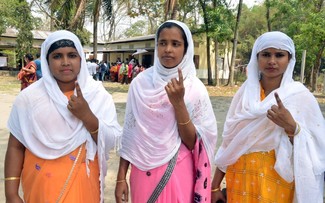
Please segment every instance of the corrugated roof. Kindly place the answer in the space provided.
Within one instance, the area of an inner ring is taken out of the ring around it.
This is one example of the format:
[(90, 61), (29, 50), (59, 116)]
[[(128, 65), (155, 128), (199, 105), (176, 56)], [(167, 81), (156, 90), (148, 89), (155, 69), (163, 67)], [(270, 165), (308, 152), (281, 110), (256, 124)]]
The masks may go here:
[[(45, 40), (48, 36), (48, 35), (52, 33), (51, 31), (44, 31), (36, 30), (32, 30), (33, 38), (36, 39)], [(14, 28), (7, 28), (5, 33), (1, 34), (1, 36), (6, 37), (16, 38), (18, 34), (18, 30), (17, 30)]]
[(121, 39), (109, 42), (106, 43), (108, 44), (113, 44), (125, 42), (134, 42), (139, 41), (154, 40), (155, 36), (155, 34), (150, 34), (152, 35), (141, 36), (137, 37), (133, 37), (125, 39)]

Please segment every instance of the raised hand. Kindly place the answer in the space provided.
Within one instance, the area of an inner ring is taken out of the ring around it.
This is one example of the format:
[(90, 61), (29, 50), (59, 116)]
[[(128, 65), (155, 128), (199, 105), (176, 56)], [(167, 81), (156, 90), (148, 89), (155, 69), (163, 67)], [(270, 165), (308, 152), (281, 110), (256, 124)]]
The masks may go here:
[(277, 92), (274, 94), (277, 104), (278, 105), (272, 105), (272, 106), (267, 112), (267, 117), (276, 124), (281, 127), (284, 128), (286, 133), (290, 135), (293, 135), (295, 131), (296, 127), (296, 123), (290, 112), (286, 109), (281, 100)]
[(77, 95), (76, 96), (74, 95), (71, 96), (69, 101), (67, 107), (72, 114), (78, 118), (83, 121), (88, 116), (91, 111), (87, 102), (84, 98), (81, 90), (79, 85), (77, 81), (75, 83), (75, 87)]
[(175, 78), (171, 79), (171, 80), (165, 87), (166, 92), (168, 96), (169, 100), (174, 107), (183, 103), (184, 103), (185, 88), (184, 88), (182, 71), (179, 67), (178, 72), (179, 80), (178, 80)]

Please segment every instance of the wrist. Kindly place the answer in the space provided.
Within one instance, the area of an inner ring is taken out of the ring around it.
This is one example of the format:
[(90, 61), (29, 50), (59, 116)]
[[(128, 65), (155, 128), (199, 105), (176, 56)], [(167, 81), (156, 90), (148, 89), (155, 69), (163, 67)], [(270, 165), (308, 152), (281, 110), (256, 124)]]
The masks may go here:
[(221, 191), (221, 187), (220, 186), (218, 187), (212, 187), (211, 190), (212, 193), (215, 192)]
[(290, 130), (285, 129), (285, 133), (290, 137), (294, 137), (295, 135), (299, 134), (301, 129), (299, 124), (296, 122), (295, 123), (295, 127), (290, 129)]

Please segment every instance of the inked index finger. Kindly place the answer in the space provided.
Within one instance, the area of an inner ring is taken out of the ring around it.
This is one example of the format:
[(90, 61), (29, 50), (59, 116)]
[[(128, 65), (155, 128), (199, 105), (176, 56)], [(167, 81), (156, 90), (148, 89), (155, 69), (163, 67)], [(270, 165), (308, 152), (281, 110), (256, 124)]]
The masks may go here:
[(183, 77), (181, 68), (178, 68), (179, 82), (179, 83), (183, 85)]
[(277, 104), (279, 108), (283, 108), (284, 106), (277, 92), (274, 93), (274, 94)]
[(76, 80), (75, 85), (77, 96), (78, 97), (83, 97), (83, 95), (80, 87), (77, 81)]

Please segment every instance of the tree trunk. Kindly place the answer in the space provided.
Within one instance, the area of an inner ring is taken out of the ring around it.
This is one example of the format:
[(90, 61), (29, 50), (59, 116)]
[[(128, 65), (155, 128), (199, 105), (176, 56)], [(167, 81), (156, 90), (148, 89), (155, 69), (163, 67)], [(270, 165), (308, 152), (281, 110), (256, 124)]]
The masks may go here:
[(208, 25), (208, 18), (206, 8), (205, 1), (201, 0), (199, 0), (199, 2), (201, 6), (203, 13), (203, 17), (205, 25), (206, 43), (207, 56), (207, 60), (208, 78), (208, 85), (213, 85), (211, 69), (210, 56), (210, 37), (208, 35), (209, 30)]
[(80, 21), (82, 14), (85, 10), (86, 2), (86, 0), (80, 0), (78, 3), (77, 10), (75, 15), (69, 27), (69, 30), (71, 30), (75, 31), (77, 28), (79, 20)]
[(236, 54), (237, 46), (238, 30), (240, 19), (242, 7), (242, 4), (243, 0), (239, 0), (238, 9), (237, 18), (234, 33), (233, 47), (232, 54), (231, 64), (229, 74), (229, 79), (228, 84), (231, 86), (235, 85), (234, 84), (234, 74), (235, 64)]
[(316, 56), (316, 58), (314, 66), (314, 70), (312, 76), (312, 90), (311, 90), (312, 92), (317, 91), (317, 78), (319, 71), (321, 63), (320, 64), (321, 60), (322, 54), (324, 50), (325, 44), (324, 42), (322, 46), (323, 47), (321, 47)]
[(93, 24), (93, 55), (94, 59), (97, 59), (97, 40), (98, 26), (99, 16), (100, 10), (101, 0), (96, 0), (95, 3), (93, 14), (94, 21)]
[(219, 78), (218, 63), (218, 56), (219, 54), (218, 55), (219, 50), (218, 52), (219, 45), (217, 39), (217, 38), (214, 39), (215, 49), (215, 85), (218, 86), (220, 85)]
[(265, 3), (267, 11), (266, 12), (267, 26), (269, 32), (272, 31), (271, 26), (270, 11), (270, 5), (271, 7), (270, 2), (270, 0), (265, 0)]

